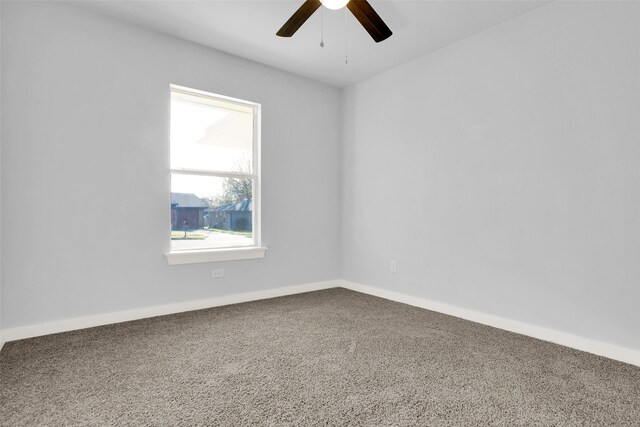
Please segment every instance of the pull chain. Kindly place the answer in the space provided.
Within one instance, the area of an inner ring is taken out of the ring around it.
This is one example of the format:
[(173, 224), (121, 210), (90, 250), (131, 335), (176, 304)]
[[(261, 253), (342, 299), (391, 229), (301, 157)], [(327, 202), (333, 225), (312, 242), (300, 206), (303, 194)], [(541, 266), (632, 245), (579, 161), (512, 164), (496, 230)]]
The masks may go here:
[(344, 8), (345, 12), (345, 64), (348, 65), (348, 16), (347, 9), (346, 7)]
[(324, 9), (325, 8), (321, 7), (321, 38), (320, 47), (324, 47), (325, 46), (323, 38), (324, 24)]

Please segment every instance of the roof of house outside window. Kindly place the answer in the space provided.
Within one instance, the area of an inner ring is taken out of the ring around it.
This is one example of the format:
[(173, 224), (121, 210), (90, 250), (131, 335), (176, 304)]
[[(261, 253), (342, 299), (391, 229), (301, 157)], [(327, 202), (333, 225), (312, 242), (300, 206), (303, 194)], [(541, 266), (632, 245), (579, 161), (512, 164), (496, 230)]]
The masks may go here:
[(233, 211), (248, 212), (252, 211), (252, 200), (248, 199), (243, 200), (243, 201), (232, 204), (223, 205), (215, 208), (208, 209), (208, 211), (213, 211), (217, 212), (226, 211), (226, 212)]
[(207, 208), (208, 204), (194, 194), (192, 193), (175, 193), (171, 192), (171, 204), (179, 207), (186, 208)]

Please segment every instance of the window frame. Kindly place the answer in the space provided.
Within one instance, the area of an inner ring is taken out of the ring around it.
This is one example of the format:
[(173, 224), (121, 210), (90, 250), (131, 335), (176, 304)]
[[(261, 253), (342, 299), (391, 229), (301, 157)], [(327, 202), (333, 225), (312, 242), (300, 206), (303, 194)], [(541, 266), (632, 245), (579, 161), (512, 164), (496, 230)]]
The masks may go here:
[[(165, 253), (169, 265), (225, 261), (263, 258), (267, 248), (262, 245), (261, 234), (262, 229), (261, 218), (261, 104), (172, 84), (169, 91), (170, 99), (169, 106), (172, 101), (172, 95), (176, 93), (184, 95), (239, 105), (244, 108), (249, 107), (253, 112), (252, 169), (251, 173), (232, 172), (184, 168), (171, 168), (171, 147), (169, 138), (169, 179), (175, 174), (195, 176), (205, 176), (223, 178), (250, 178), (252, 182), (252, 228), (253, 246), (233, 246), (218, 248), (180, 249), (172, 249), (169, 235), (169, 252)], [(171, 209), (169, 209), (169, 223), (171, 226)], [(171, 198), (171, 186), (168, 193)]]

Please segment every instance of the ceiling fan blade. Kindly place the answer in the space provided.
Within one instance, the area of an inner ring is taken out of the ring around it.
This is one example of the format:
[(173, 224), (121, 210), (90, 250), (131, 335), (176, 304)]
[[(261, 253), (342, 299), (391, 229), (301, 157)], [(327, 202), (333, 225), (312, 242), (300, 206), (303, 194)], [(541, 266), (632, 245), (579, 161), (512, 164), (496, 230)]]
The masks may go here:
[(351, 0), (346, 6), (372, 37), (376, 43), (378, 43), (390, 37), (393, 33), (369, 3), (367, 0)]
[(284, 37), (291, 37), (304, 23), (322, 4), (320, 0), (306, 0), (294, 14), (289, 19), (277, 33), (277, 36)]

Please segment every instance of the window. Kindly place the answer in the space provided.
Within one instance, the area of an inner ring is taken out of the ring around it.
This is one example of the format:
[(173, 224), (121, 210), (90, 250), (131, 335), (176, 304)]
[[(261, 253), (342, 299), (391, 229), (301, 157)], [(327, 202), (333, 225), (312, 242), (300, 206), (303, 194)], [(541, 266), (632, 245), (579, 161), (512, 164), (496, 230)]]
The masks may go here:
[(260, 108), (257, 104), (171, 85), (170, 147), (171, 195), (170, 215), (171, 221), (171, 251), (167, 255), (170, 264), (256, 258), (264, 256), (265, 248), (261, 248), (260, 233), (260, 157), (259, 152)]

